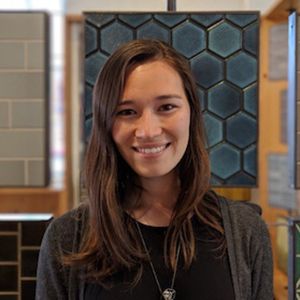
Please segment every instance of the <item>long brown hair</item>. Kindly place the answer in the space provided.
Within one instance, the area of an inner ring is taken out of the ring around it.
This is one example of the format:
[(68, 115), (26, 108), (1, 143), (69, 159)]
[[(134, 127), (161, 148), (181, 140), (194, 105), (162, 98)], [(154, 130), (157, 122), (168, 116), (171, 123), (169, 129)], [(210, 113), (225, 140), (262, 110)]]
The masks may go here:
[(89, 224), (85, 232), (85, 236), (79, 252), (69, 256), (69, 263), (85, 267), (88, 277), (102, 284), (117, 271), (124, 270), (136, 270), (139, 278), (142, 268), (141, 262), (146, 259), (139, 240), (134, 222), (125, 212), (128, 205), (124, 199), (128, 190), (138, 190), (136, 175), (123, 159), (118, 152), (112, 138), (112, 128), (116, 109), (122, 95), (128, 74), (135, 67), (150, 61), (161, 60), (167, 63), (178, 72), (182, 80), (186, 95), (191, 109), (190, 124), (190, 136), (186, 151), (178, 166), (181, 187), (165, 241), (165, 251), (166, 263), (173, 268), (175, 263), (177, 246), (181, 246), (185, 267), (189, 267), (195, 255), (195, 239), (190, 216), (193, 214), (211, 229), (221, 248), (225, 245), (224, 233), (218, 204), (214, 196), (208, 192), (209, 188), (210, 174), (208, 155), (206, 150), (204, 128), (201, 113), (200, 102), (197, 96), (196, 88), (189, 64), (186, 59), (174, 50), (171, 46), (156, 40), (135, 40), (124, 45), (111, 55), (100, 73), (94, 86), (93, 103), (93, 126), (89, 144), (86, 152), (85, 171), (85, 182), (88, 193)]

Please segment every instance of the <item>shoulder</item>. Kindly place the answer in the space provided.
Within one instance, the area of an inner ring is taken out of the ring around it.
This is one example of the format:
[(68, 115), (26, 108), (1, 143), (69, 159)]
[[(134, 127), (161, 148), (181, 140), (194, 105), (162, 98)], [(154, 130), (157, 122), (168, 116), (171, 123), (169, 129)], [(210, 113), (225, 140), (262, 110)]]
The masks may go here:
[(237, 201), (230, 200), (223, 197), (219, 197), (219, 201), (221, 208), (222, 211), (226, 210), (234, 217), (244, 217), (247, 219), (252, 218), (256, 219), (260, 219), (262, 214), (262, 210), (260, 206), (256, 204), (249, 201), (241, 201), (235, 200)]
[(88, 210), (86, 205), (82, 205), (66, 213), (59, 217), (52, 220), (47, 229), (45, 233), (43, 242), (58, 246), (62, 248), (67, 251), (72, 251), (72, 247), (74, 246), (74, 241), (80, 238), (83, 232), (85, 227), (88, 214)]
[(235, 239), (240, 239), (244, 242), (254, 243), (258, 245), (269, 241), (269, 234), (268, 229), (264, 221), (261, 216), (262, 210), (260, 206), (256, 204), (252, 203), (248, 201), (234, 201), (221, 197), (219, 199), (225, 232), (230, 231), (233, 235)]

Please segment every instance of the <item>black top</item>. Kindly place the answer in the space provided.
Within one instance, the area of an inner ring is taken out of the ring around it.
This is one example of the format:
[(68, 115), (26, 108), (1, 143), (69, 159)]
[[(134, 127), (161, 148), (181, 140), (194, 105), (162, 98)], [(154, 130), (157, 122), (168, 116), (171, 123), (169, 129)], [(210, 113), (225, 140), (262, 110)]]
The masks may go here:
[[(215, 251), (216, 245), (212, 240), (205, 225), (201, 224), (194, 218), (193, 223), (196, 239), (197, 255), (196, 259), (188, 270), (183, 270), (181, 259), (179, 259), (179, 267), (177, 271), (174, 288), (176, 291), (176, 300), (231, 300), (235, 299), (227, 252), (223, 258), (218, 257), (218, 253)], [(144, 271), (141, 279), (135, 287), (131, 288), (127, 283), (132, 280), (132, 274), (121, 272), (112, 279), (114, 284), (111, 289), (105, 289), (99, 285), (92, 283), (86, 283), (84, 300), (93, 300), (97, 299), (104, 300), (150, 300), (161, 299), (159, 290), (148, 262), (144, 266)], [(150, 252), (151, 258), (161, 286), (163, 290), (170, 287), (172, 279), (173, 272), (164, 265), (163, 250), (164, 239), (166, 232), (166, 227), (156, 227), (145, 225), (139, 223), (145, 241)]]

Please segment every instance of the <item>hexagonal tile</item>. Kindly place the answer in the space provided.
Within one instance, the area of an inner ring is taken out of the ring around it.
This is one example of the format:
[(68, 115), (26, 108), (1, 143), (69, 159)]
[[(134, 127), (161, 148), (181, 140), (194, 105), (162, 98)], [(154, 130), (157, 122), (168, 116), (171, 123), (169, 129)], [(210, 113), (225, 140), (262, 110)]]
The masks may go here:
[(211, 178), (210, 183), (212, 186), (221, 186), (222, 184), (222, 182), (216, 178), (213, 174), (211, 174)]
[(244, 52), (241, 52), (236, 55), (235, 55), (228, 59), (227, 63), (226, 74), (228, 80), (242, 88), (243, 88), (257, 80), (257, 60)]
[(151, 19), (151, 14), (119, 14), (118, 16), (120, 20), (121, 20), (128, 25), (133, 28), (136, 28), (141, 25), (147, 21)]
[(92, 113), (92, 100), (93, 88), (90, 86), (86, 84), (85, 85), (85, 95), (84, 100), (85, 98), (84, 105), (84, 114), (85, 118), (91, 115)]
[(230, 55), (238, 50), (242, 47), (242, 35), (241, 31), (226, 22), (222, 22), (209, 31), (209, 42), (208, 46), (210, 50), (216, 53), (222, 57), (226, 57)]
[(119, 23), (120, 22), (115, 21), (113, 23), (101, 30), (100, 34), (101, 48), (105, 51), (110, 54), (114, 52), (120, 45), (129, 41), (133, 39), (133, 33), (131, 29), (124, 25)]
[(204, 90), (199, 87), (197, 87), (197, 95), (200, 102), (201, 111), (204, 111), (206, 108), (206, 94)]
[(208, 110), (225, 119), (232, 114), (240, 110), (241, 104), (241, 93), (236, 89), (224, 82), (223, 82), (209, 89), (208, 94)]
[(137, 38), (140, 39), (158, 39), (164, 41), (168, 43), (169, 41), (169, 31), (162, 26), (152, 20), (150, 22), (146, 23), (137, 29)]
[(223, 15), (219, 14), (191, 14), (191, 19), (195, 20), (197, 22), (206, 27), (208, 27), (214, 24), (219, 21), (223, 18)]
[(155, 13), (154, 18), (159, 21), (165, 25), (169, 27), (173, 27), (178, 24), (184, 21), (187, 17), (187, 15), (185, 14), (179, 14), (170, 13), (166, 14), (156, 14)]
[(257, 22), (255, 22), (255, 23), (246, 28), (244, 32), (244, 45), (245, 49), (252, 53), (252, 54), (256, 55), (258, 51), (258, 46), (259, 34), (258, 29), (259, 31), (259, 27)]
[(246, 172), (253, 176), (256, 176), (257, 174), (257, 152), (256, 145), (251, 145), (250, 147), (244, 150), (244, 165), (243, 167)]
[(113, 20), (115, 17), (115, 15), (114, 14), (110, 14), (92, 13), (85, 13), (85, 21), (87, 21), (93, 24), (98, 27), (101, 27), (106, 24)]
[(239, 26), (244, 27), (254, 21), (257, 20), (258, 16), (257, 14), (227, 14), (226, 17), (229, 20), (233, 23)]
[(224, 70), (223, 61), (212, 55), (209, 52), (205, 51), (199, 55), (195, 57), (191, 60), (191, 65), (192, 71), (195, 77), (196, 81), (201, 87), (208, 88), (222, 80), (224, 76)]
[(257, 116), (257, 107), (258, 101), (257, 88), (257, 84), (255, 84), (248, 87), (244, 90), (244, 110), (253, 115), (253, 116)]
[(227, 134), (226, 136), (228, 141), (233, 144), (239, 148), (244, 148), (251, 144), (255, 142), (257, 138), (257, 121), (244, 113), (240, 112), (227, 120)]
[(95, 51), (97, 48), (97, 29), (92, 26), (85, 23), (85, 30), (84, 34), (85, 40), (85, 54), (87, 55), (93, 51)]
[(206, 48), (206, 35), (204, 30), (197, 26), (189, 22), (184, 22), (175, 28), (172, 33), (173, 35), (173, 44), (174, 48), (184, 55), (185, 57), (189, 58), (195, 55)]
[(205, 128), (206, 129), (207, 143), (209, 148), (212, 147), (218, 143), (222, 141), (223, 137), (223, 129), (222, 122), (208, 113), (204, 113), (203, 116)]
[(240, 170), (240, 153), (238, 150), (231, 146), (227, 144), (221, 144), (211, 149), (210, 153), (211, 169), (212, 173), (221, 178), (221, 179), (225, 179), (231, 176)]
[(98, 74), (102, 68), (107, 59), (107, 57), (99, 52), (97, 52), (85, 59), (85, 79), (89, 84), (94, 85), (95, 82), (97, 78)]
[(246, 186), (244, 187), (254, 186), (256, 183), (256, 178), (253, 177), (248, 175), (243, 172), (240, 172), (227, 179), (226, 184), (228, 185), (239, 186), (239, 187)]

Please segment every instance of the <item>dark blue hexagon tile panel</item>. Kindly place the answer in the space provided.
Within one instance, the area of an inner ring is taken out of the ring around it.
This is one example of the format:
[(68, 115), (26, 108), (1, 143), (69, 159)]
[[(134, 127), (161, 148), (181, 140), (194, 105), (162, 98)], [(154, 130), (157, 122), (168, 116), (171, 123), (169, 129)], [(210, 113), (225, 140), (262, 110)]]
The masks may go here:
[(88, 140), (92, 124), (92, 89), (98, 73), (109, 56), (113, 52), (122, 44), (133, 39), (142, 39), (157, 38), (170, 44), (189, 60), (198, 88), (198, 93), (203, 113), (207, 136), (207, 145), (210, 155), (212, 175), (212, 184), (216, 186), (255, 186), (257, 175), (257, 159), (258, 83), (258, 52), (259, 30), (259, 14), (255, 12), (239, 12), (195, 13), (123, 13), (85, 13), (85, 98), (84, 102), (85, 124), (85, 141)]

